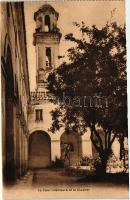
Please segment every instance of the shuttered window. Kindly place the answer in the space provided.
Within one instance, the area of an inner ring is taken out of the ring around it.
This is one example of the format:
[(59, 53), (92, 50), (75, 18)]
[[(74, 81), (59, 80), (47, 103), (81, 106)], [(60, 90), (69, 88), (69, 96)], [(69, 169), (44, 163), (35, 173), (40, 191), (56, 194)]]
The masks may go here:
[(42, 121), (43, 119), (43, 110), (41, 109), (37, 109), (35, 110), (36, 114), (36, 121)]

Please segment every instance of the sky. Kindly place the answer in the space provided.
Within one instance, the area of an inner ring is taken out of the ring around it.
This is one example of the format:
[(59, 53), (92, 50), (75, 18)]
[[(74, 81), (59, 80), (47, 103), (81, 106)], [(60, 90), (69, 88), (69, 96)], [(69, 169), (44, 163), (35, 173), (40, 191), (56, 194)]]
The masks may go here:
[[(69, 33), (74, 33), (74, 35), (78, 37), (78, 33), (76, 28), (73, 26), (73, 22), (80, 22), (84, 21), (87, 25), (91, 26), (94, 24), (98, 26), (98, 27), (102, 27), (106, 22), (110, 20), (112, 11), (115, 10), (112, 20), (117, 22), (120, 26), (124, 24), (125, 14), (124, 10), (125, 8), (124, 1), (122, 0), (108, 1), (110, 0), (102, 1), (85, 0), (81, 1), (62, 1), (58, 1), (58, 0), (54, 2), (50, 1), (46, 2), (55, 8), (55, 10), (59, 13), (58, 26), (59, 27), (62, 34), (62, 37), (60, 42), (59, 51), (59, 55), (65, 55), (66, 52), (69, 47), (71, 47), (72, 43), (68, 42), (65, 41), (64, 36)], [(36, 12), (41, 6), (45, 4), (45, 1), (26, 1), (28, 2), (24, 2), (25, 20), (26, 28), (27, 46), (28, 66), (29, 70), (30, 88), (31, 91), (34, 91), (36, 86), (36, 56), (35, 47), (33, 44), (33, 34), (35, 31), (36, 25), (34, 19), (34, 12)]]

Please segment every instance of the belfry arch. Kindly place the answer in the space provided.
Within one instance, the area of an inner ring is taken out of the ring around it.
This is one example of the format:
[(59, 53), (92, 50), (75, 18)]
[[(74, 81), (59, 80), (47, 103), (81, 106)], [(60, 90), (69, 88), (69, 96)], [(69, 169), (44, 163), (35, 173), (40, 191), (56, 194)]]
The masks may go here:
[(30, 136), (29, 137), (29, 145), (28, 149), (29, 157), (29, 168), (44, 168), (48, 167), (51, 163), (51, 141), (50, 137), (46, 132), (40, 130), (32, 132)]
[(51, 28), (50, 25), (51, 27), (50, 20), (50, 16), (49, 15), (45, 15), (45, 30), (46, 32), (50, 32)]

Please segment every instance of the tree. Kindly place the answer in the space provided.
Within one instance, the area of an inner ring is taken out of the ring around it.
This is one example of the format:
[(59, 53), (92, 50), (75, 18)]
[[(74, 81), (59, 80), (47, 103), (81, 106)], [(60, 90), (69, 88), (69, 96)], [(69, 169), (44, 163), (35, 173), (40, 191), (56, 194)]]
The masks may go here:
[[(48, 76), (48, 89), (58, 100), (58, 106), (52, 113), (53, 123), (50, 131), (54, 132), (62, 127), (68, 132), (83, 134), (87, 129), (89, 127), (91, 131), (91, 140), (100, 157), (102, 165), (102, 172), (105, 173), (106, 169), (107, 161), (111, 153), (111, 147), (116, 137), (120, 137), (120, 135), (127, 136), (127, 88), (126, 65), (126, 52), (125, 27), (118, 26), (115, 22), (107, 22), (105, 26), (100, 29), (94, 25), (92, 27), (86, 26), (84, 22), (81, 24), (75, 23), (75, 25), (79, 30), (81, 34), (81, 38), (77, 38), (71, 33), (65, 36), (66, 41), (70, 41), (76, 44), (74, 47), (68, 49), (68, 55), (69, 61), (63, 63)], [(98, 127), (102, 127), (102, 134), (98, 131)]]

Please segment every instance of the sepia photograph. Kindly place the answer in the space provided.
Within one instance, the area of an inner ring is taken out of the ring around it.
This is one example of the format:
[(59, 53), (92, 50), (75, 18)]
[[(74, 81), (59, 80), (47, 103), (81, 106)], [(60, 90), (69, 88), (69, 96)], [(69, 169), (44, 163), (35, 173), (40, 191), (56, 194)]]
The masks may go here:
[(93, 0), (35, 1), (16, 1), (0, 2), (0, 24), (1, 44), (0, 48), (1, 56), (1, 113), (2, 185), (3, 200), (28, 200), (57, 199), (65, 199), (69, 198), (74, 199), (129, 199), (129, 176), (128, 141), (127, 74), (126, 28), (125, 0)]

